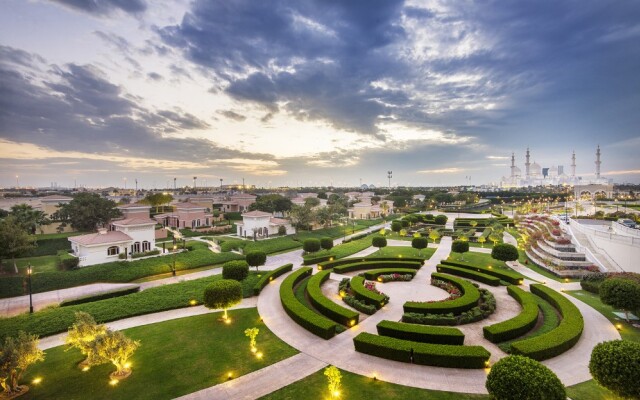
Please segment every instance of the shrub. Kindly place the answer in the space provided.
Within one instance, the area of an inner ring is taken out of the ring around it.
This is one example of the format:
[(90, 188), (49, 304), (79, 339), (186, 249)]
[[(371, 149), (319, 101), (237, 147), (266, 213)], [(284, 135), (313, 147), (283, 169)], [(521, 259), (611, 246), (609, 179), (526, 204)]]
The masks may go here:
[[(406, 281), (410, 281), (414, 276), (417, 272), (416, 270), (407, 268), (382, 268), (364, 272), (365, 279), (374, 281), (377, 280), (381, 282), (385, 282), (385, 280), (377, 279), (383, 276), (398, 275), (402, 276), (409, 275), (409, 279), (396, 279), (399, 280)], [(388, 281), (392, 279), (388, 279)]]
[(511, 344), (511, 350), (512, 354), (520, 354), (541, 361), (558, 355), (566, 351), (575, 345), (581, 336), (584, 326), (583, 318), (579, 310), (573, 303), (557, 292), (541, 284), (532, 284), (530, 287), (531, 292), (541, 297), (555, 307), (563, 318), (558, 327), (544, 334), (537, 336), (517, 341)]
[(325, 237), (320, 239), (320, 244), (321, 248), (325, 250), (330, 250), (332, 247), (333, 249), (333, 239), (329, 237)]
[(599, 288), (602, 283), (607, 277), (608, 273), (593, 273), (589, 274), (585, 274), (582, 278), (580, 284), (581, 284), (581, 288), (592, 293), (599, 294)]
[(221, 280), (215, 281), (205, 288), (204, 295), (204, 306), (211, 309), (224, 309), (225, 320), (227, 316), (227, 309), (241, 302), (243, 297), (242, 294), (242, 286), (237, 280), (223, 279)]
[(59, 264), (59, 268), (62, 270), (67, 271), (72, 270), (78, 268), (79, 262), (79, 258), (73, 257), (71, 258), (64, 258), (60, 259)]
[[(330, 269), (339, 266), (350, 264), (362, 263), (367, 262), (385, 262), (390, 263), (403, 262), (410, 262), (413, 264), (420, 264), (416, 269), (420, 268), (424, 264), (425, 260), (422, 258), (412, 258), (408, 257), (402, 258), (402, 261), (399, 261), (398, 258), (392, 257), (365, 257), (363, 258), (346, 258), (338, 260), (326, 262), (321, 262), (319, 265), (319, 269)], [(342, 245), (333, 249), (335, 253)], [(347, 272), (352, 270), (348, 269), (340, 272)], [(361, 268), (364, 269), (369, 269), (367, 268)]]
[(280, 276), (292, 270), (294, 264), (286, 264), (282, 266), (263, 274), (257, 282), (253, 288), (253, 292), (256, 296), (260, 294), (261, 290), (270, 282)]
[(462, 296), (455, 299), (438, 302), (406, 302), (403, 306), (405, 313), (440, 314), (452, 313), (457, 314), (469, 310), (478, 305), (480, 298), (480, 292), (471, 282), (449, 275), (436, 273), (432, 273), (432, 279), (439, 279), (450, 283), (457, 287), (462, 292)]
[(492, 398), (498, 400), (518, 400), (522, 399), (535, 400), (566, 400), (566, 395), (565, 388), (556, 375), (548, 368), (539, 362), (526, 357), (516, 355), (512, 355), (502, 359), (492, 366), (485, 385)]
[(374, 236), (372, 239), (372, 246), (377, 248), (381, 249), (387, 246), (387, 240), (385, 237), (379, 236)]
[(295, 297), (294, 291), (294, 287), (312, 273), (312, 268), (308, 267), (304, 267), (297, 270), (285, 278), (280, 287), (280, 299), (285, 312), (298, 324), (312, 333), (325, 339), (330, 339), (336, 334), (336, 323), (327, 318), (316, 313), (308, 308)]
[(445, 225), (448, 219), (446, 215), (438, 215), (434, 217), (434, 223), (437, 225)]
[(496, 244), (493, 248), (491, 254), (492, 258), (502, 261), (514, 261), (518, 260), (519, 255), (518, 251), (516, 247), (510, 244), (503, 243), (501, 244)]
[(304, 240), (303, 245), (303, 250), (308, 253), (313, 253), (319, 251), (321, 248), (321, 242), (319, 239), (312, 238)]
[(631, 311), (640, 310), (640, 283), (629, 279), (614, 277), (606, 280), (600, 285), (599, 292), (600, 298), (603, 303), (610, 305), (616, 308), (624, 310), (628, 321), (628, 312)]
[(443, 265), (438, 264), (436, 268), (438, 272), (447, 273), (471, 279), (487, 284), (491, 286), (500, 286), (500, 278), (492, 276), (479, 272), (468, 269), (461, 268), (453, 266)]
[(322, 283), (329, 279), (331, 271), (327, 270), (325, 271), (321, 271), (311, 277), (307, 285), (307, 292), (309, 300), (314, 307), (322, 314), (334, 321), (346, 326), (353, 326), (357, 324), (359, 319), (359, 315), (358, 313), (342, 307), (323, 295), (321, 288)]
[(355, 296), (358, 300), (363, 301), (367, 304), (374, 305), (378, 310), (388, 302), (388, 297), (381, 293), (377, 293), (368, 289), (363, 285), (365, 285), (365, 281), (364, 277), (356, 276), (351, 279), (350, 285), (353, 292)]
[(442, 327), (437, 327), (413, 324), (384, 320), (377, 324), (377, 331), (379, 335), (392, 337), (400, 339), (409, 340), (418, 342), (440, 344), (463, 345), (465, 336), (458, 328)]
[(494, 343), (510, 340), (521, 336), (528, 332), (534, 327), (537, 322), (539, 312), (536, 300), (532, 294), (521, 289), (515, 286), (508, 286), (507, 291), (523, 308), (521, 312), (516, 316), (508, 320), (491, 325), (483, 327), (483, 334), (486, 339)]
[(278, 228), (278, 235), (283, 236), (287, 234), (286, 227), (282, 225), (281, 224)]
[(265, 252), (261, 251), (252, 251), (246, 254), (246, 262), (251, 266), (256, 268), (256, 272), (258, 269), (258, 267), (265, 264), (267, 257)]
[(325, 255), (315, 256), (311, 255), (307, 255), (303, 256), (303, 265), (311, 265), (320, 263), (326, 261), (332, 261), (335, 257), (331, 254), (327, 254)]
[(396, 258), (392, 258), (387, 261), (372, 261), (358, 262), (346, 263), (342, 265), (334, 267), (334, 273), (343, 273), (356, 271), (361, 270), (373, 269), (380, 268), (402, 268), (419, 269), (423, 265), (419, 262), (411, 261), (400, 261)]
[(238, 281), (242, 281), (248, 276), (249, 270), (249, 266), (247, 262), (243, 260), (238, 260), (234, 261), (229, 261), (222, 265), (222, 275), (223, 279), (230, 279)]
[(60, 303), (60, 307), (64, 307), (69, 306), (87, 303), (103, 300), (126, 295), (139, 292), (140, 287), (134, 287), (132, 288), (126, 288), (116, 289), (105, 292), (99, 294), (95, 294), (83, 296), (68, 300), (63, 301)]
[(367, 304), (366, 302), (358, 300), (353, 296), (347, 295), (342, 298), (345, 303), (352, 307), (360, 312), (370, 315), (374, 314), (377, 310), (375, 306)]
[(48, 255), (56, 255), (58, 251), (62, 250), (66, 251), (71, 250), (71, 243), (67, 237), (38, 238), (40, 236), (36, 236), (36, 247), (32, 249), (23, 256), (26, 257), (36, 257)]
[(475, 270), (473, 271), (481, 272), (484, 274), (494, 276), (499, 278), (507, 282), (515, 285), (519, 285), (523, 283), (524, 276), (516, 272), (511, 270), (491, 267), (492, 268), (458, 262), (443, 260), (440, 265), (448, 265), (466, 269)]
[(403, 227), (401, 222), (399, 221), (393, 221), (391, 224), (391, 230), (394, 232), (399, 232), (402, 228)]
[(427, 248), (428, 244), (428, 238), (424, 237), (414, 237), (412, 240), (412, 247), (419, 250), (420, 252), (421, 255), (421, 250)]
[(454, 252), (463, 254), (464, 253), (469, 251), (469, 245), (468, 241), (456, 240), (454, 241), (453, 241), (451, 250)]
[(640, 351), (640, 343), (624, 340), (615, 340), (606, 342), (600, 343), (594, 347), (589, 364), (589, 370), (596, 382), (606, 388), (618, 395), (625, 398), (640, 398)]

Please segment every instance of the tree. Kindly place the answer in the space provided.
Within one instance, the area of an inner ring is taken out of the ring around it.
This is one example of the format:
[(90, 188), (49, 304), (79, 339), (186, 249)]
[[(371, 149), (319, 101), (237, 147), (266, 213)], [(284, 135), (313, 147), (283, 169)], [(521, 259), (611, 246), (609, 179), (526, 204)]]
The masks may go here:
[(433, 240), (434, 243), (441, 237), (440, 232), (435, 229), (433, 229), (429, 234), (429, 238)]
[(38, 348), (38, 337), (24, 332), (20, 331), (17, 337), (6, 337), (4, 343), (0, 349), (0, 385), (7, 397), (16, 395), (25, 389), (19, 386), (19, 382), (29, 366), (39, 361), (44, 361), (44, 352)]
[(412, 247), (419, 250), (419, 256), (421, 256), (421, 253), (422, 249), (427, 248), (428, 244), (428, 239), (423, 237), (416, 237), (412, 239)]
[(225, 279), (221, 279), (213, 282), (205, 288), (204, 297), (204, 306), (211, 309), (224, 309), (224, 321), (228, 320), (227, 309), (241, 302), (242, 300), (242, 286), (239, 281)]
[(326, 250), (330, 250), (333, 246), (333, 239), (329, 237), (325, 237), (320, 239), (320, 245), (322, 249)]
[(640, 283), (626, 278), (608, 278), (600, 286), (599, 292), (600, 298), (602, 302), (615, 308), (623, 310), (628, 322), (628, 312), (631, 311), (640, 310)]
[(469, 222), (469, 225), (474, 228), (478, 225), (478, 222), (475, 220), (473, 220)]
[(321, 243), (319, 239), (309, 238), (311, 239), (306, 239), (303, 243), (303, 250), (308, 253), (313, 253), (319, 251), (321, 248)]
[(15, 273), (19, 273), (15, 262), (15, 258), (28, 252), (36, 247), (36, 240), (34, 236), (27, 233), (19, 224), (16, 220), (15, 216), (10, 215), (0, 221), (0, 260), (4, 258), (11, 258), (13, 261)]
[(286, 227), (284, 225), (280, 225), (278, 228), (278, 235), (279, 235), (283, 236), (287, 234)]
[(464, 260), (464, 253), (469, 251), (469, 245), (468, 241), (456, 240), (452, 242), (452, 251), (461, 254), (461, 260), (465, 261)]
[(249, 265), (246, 261), (242, 260), (233, 260), (227, 262), (223, 264), (222, 269), (222, 275), (223, 279), (232, 279), (237, 281), (241, 281), (247, 278), (249, 271)]
[(35, 234), (38, 227), (42, 225), (47, 225), (51, 223), (51, 220), (47, 218), (45, 213), (43, 211), (34, 209), (31, 205), (23, 204), (12, 205), (9, 215), (15, 217), (16, 223), (26, 232), (30, 234)]
[(382, 248), (386, 247), (387, 245), (387, 239), (384, 237), (380, 236), (376, 236), (372, 238), (372, 246), (373, 246), (380, 249), (380, 250), (382, 254)]
[(257, 210), (272, 213), (276, 212), (280, 213), (284, 213), (290, 210), (293, 204), (290, 199), (278, 194), (269, 194), (267, 195), (263, 195), (258, 197), (254, 203), (249, 206), (249, 210), (253, 211)]
[(340, 370), (334, 366), (329, 366), (324, 370), (324, 374), (327, 378), (328, 382), (328, 389), (331, 397), (336, 398), (340, 396), (340, 392), (341, 380), (342, 376)]
[(434, 217), (434, 223), (438, 225), (445, 225), (448, 219), (446, 215), (438, 215)]
[(56, 220), (70, 223), (74, 229), (82, 231), (93, 231), (96, 227), (105, 225), (115, 218), (121, 216), (121, 212), (117, 209), (114, 201), (103, 198), (97, 193), (82, 192), (76, 195), (73, 200), (66, 204), (62, 204), (52, 217)]
[(158, 207), (161, 205), (168, 204), (173, 200), (173, 196), (169, 194), (165, 194), (160, 192), (150, 193), (145, 196), (145, 198), (140, 202), (155, 207), (155, 212), (158, 212)]
[(610, 390), (621, 397), (636, 399), (640, 398), (640, 367), (640, 343), (634, 342), (627, 340), (615, 340), (597, 344), (592, 351), (591, 358), (589, 364), (589, 370), (595, 381), (600, 385)]
[(490, 239), (493, 243), (495, 247), (496, 243), (500, 241), (500, 236), (494, 233), (493, 233), (489, 235), (489, 241)]
[(505, 243), (501, 243), (503, 244), (498, 244), (493, 247), (491, 254), (492, 258), (502, 261), (514, 261), (518, 260), (519, 256), (518, 250), (515, 246)]
[(265, 264), (266, 262), (267, 256), (265, 252), (261, 251), (253, 251), (246, 254), (246, 262), (251, 266), (256, 268), (256, 271), (258, 271), (258, 267)]
[(127, 337), (124, 333), (107, 329), (105, 333), (97, 337), (92, 343), (92, 349), (89, 355), (88, 361), (90, 365), (98, 365), (110, 362), (117, 368), (113, 376), (120, 377), (126, 377), (131, 371), (128, 361), (135, 351), (140, 346), (140, 342)]
[(75, 315), (76, 320), (73, 325), (69, 328), (65, 343), (69, 346), (77, 348), (81, 353), (87, 357), (81, 364), (87, 364), (90, 357), (90, 354), (93, 349), (92, 342), (99, 336), (104, 334), (108, 330), (104, 324), (97, 324), (93, 317), (89, 314), (85, 312), (76, 312)]
[(492, 399), (499, 400), (518, 400), (522, 399), (533, 400), (566, 400), (565, 388), (557, 376), (547, 367), (538, 361), (519, 355), (511, 355), (500, 360), (492, 367), (485, 385)]
[(314, 213), (311, 207), (305, 204), (304, 206), (294, 205), (292, 207), (289, 216), (294, 226), (296, 227), (296, 231), (300, 228), (304, 227), (308, 228), (310, 224), (314, 221)]
[(394, 232), (398, 233), (402, 228), (402, 223), (399, 221), (393, 221), (391, 224), (391, 230)]
[(309, 197), (304, 200), (305, 205), (312, 207), (316, 207), (320, 205), (320, 200), (317, 198), (311, 197)]
[(249, 337), (250, 341), (250, 348), (252, 352), (256, 352), (257, 348), (256, 347), (256, 340), (257, 336), (259, 333), (259, 328), (246, 328), (244, 332), (245, 336)]
[[(401, 229), (399, 233), (398, 231), (399, 236), (404, 237), (408, 236), (407, 235), (407, 231), (405, 229)], [(416, 232), (419, 238), (420, 234)]]
[(317, 222), (325, 227), (331, 225), (332, 216), (331, 212), (328, 207), (322, 207), (318, 209), (317, 209), (315, 213), (315, 217)]
[(483, 249), (484, 245), (485, 241), (486, 243), (486, 237), (483, 235), (482, 235), (478, 237), (477, 241), (480, 243), (481, 243)]

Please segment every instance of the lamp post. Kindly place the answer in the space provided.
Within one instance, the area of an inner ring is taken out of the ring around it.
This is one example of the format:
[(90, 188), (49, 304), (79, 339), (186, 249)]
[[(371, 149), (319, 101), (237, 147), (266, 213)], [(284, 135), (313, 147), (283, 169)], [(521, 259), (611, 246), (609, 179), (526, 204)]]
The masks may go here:
[(32, 276), (33, 270), (31, 265), (29, 262), (27, 269), (28, 281), (29, 301), (30, 305), (29, 309), (30, 311), (28, 312), (33, 313), (34, 311), (33, 307), (32, 294)]
[(174, 244), (173, 249), (173, 257), (172, 272), (172, 276), (176, 277), (176, 259), (177, 249), (177, 245)]

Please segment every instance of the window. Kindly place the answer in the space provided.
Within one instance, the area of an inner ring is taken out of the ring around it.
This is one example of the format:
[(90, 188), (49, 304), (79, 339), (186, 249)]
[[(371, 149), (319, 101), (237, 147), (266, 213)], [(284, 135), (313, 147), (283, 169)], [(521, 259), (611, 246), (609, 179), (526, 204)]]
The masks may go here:
[(132, 253), (140, 253), (140, 242), (135, 242), (132, 246)]
[(151, 243), (147, 241), (143, 241), (142, 244), (142, 248), (143, 252), (150, 251), (151, 249)]
[(119, 247), (115, 246), (112, 246), (108, 248), (107, 251), (108, 256), (118, 255), (119, 253)]

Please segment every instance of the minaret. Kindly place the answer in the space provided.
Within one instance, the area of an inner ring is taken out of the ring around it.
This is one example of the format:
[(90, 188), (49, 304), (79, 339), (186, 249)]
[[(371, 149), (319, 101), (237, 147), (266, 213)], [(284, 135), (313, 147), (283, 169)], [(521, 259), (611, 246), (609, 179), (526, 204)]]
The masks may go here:
[(530, 176), (530, 153), (529, 148), (527, 148), (526, 153), (525, 171), (526, 179), (529, 180)]
[(512, 181), (515, 177), (515, 156), (513, 152), (512, 151), (511, 164), (511, 175)]
[(575, 151), (574, 149), (572, 156), (571, 173), (571, 177), (574, 178), (575, 178), (576, 172), (576, 162)]
[(601, 162), (600, 158), (601, 154), (599, 145), (597, 146), (596, 157), (596, 162), (595, 160), (596, 168), (596, 179), (600, 179), (600, 172)]

